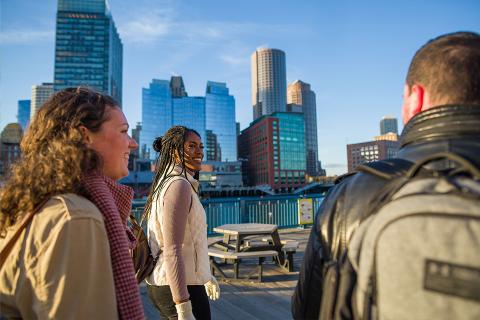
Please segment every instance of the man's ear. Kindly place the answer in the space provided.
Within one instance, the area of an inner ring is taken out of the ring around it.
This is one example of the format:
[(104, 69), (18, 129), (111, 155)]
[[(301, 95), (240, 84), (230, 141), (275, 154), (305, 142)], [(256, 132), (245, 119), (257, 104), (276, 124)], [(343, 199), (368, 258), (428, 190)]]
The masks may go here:
[(418, 84), (415, 84), (410, 87), (405, 83), (404, 90), (403, 98), (404, 100), (402, 109), (403, 121), (405, 125), (412, 117), (421, 112), (424, 107), (425, 91), (424, 87)]
[(83, 138), (83, 142), (87, 145), (91, 144), (93, 142), (93, 138), (90, 130), (84, 126), (82, 125), (80, 125), (79, 128), (81, 134)]

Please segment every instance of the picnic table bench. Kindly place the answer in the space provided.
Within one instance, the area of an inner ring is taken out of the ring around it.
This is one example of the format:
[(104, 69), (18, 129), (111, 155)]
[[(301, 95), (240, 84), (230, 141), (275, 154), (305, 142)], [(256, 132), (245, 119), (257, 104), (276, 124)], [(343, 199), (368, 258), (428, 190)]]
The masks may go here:
[[(281, 240), (282, 247), (281, 248), (282, 251), (287, 257), (282, 264), (279, 260), (278, 262), (280, 265), (290, 272), (294, 272), (294, 267), (293, 256), (296, 252), (299, 246), (299, 242), (294, 240)], [(261, 241), (255, 240), (246, 241), (245, 245), (253, 250), (256, 248), (260, 248), (264, 247), (265, 243), (273, 245), (272, 239), (266, 238), (262, 238)], [(279, 257), (275, 257), (276, 260)]]
[[(257, 282), (261, 282), (263, 273), (263, 263), (266, 257), (278, 257), (278, 252), (274, 250), (249, 251), (243, 252), (239, 252), (225, 251), (214, 247), (210, 247), (208, 252), (210, 259), (210, 264), (212, 271), (212, 275), (214, 275), (215, 271), (219, 273), (223, 280), (240, 280), (251, 279), (256, 274)], [(258, 266), (243, 278), (239, 278), (239, 266), (242, 259), (253, 259), (258, 258)], [(233, 278), (227, 277), (221, 268), (219, 264), (215, 261), (215, 257), (220, 259), (229, 260), (233, 261), (234, 267), (234, 274)]]
[[(262, 282), (263, 263), (265, 259), (271, 257), (277, 265), (289, 272), (293, 272), (293, 255), (296, 251), (298, 247), (298, 241), (285, 240), (281, 241), (279, 235), (277, 226), (272, 224), (245, 223), (247, 224), (229, 224), (216, 227), (213, 230), (223, 234), (223, 239), (214, 241), (209, 243), (209, 254), (212, 273), (216, 271), (221, 275), (223, 279), (229, 279), (222, 270), (221, 267), (228, 263), (234, 264), (233, 280), (240, 279), (239, 274), (239, 265), (242, 260), (247, 259), (258, 259), (258, 265), (256, 269), (249, 273), (246, 279), (250, 279), (257, 272), (257, 280)], [(221, 263), (217, 263), (216, 259), (221, 259)]]

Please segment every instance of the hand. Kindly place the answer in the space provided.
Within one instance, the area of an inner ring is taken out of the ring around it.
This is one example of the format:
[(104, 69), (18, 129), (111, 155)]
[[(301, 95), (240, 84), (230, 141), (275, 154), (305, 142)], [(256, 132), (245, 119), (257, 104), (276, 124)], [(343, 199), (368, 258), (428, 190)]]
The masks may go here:
[(188, 301), (178, 304), (175, 305), (178, 316), (178, 320), (195, 320), (195, 318), (192, 312), (192, 307), (191, 302), (189, 299)]
[(218, 283), (215, 277), (213, 276), (211, 276), (211, 280), (204, 284), (207, 295), (211, 300), (217, 300), (220, 296), (220, 288)]

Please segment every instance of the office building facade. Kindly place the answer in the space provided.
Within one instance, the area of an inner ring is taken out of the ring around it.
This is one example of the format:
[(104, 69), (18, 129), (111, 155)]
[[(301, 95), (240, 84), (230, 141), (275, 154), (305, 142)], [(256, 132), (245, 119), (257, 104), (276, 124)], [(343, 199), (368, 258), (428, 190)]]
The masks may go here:
[(392, 158), (396, 157), (399, 146), (399, 142), (394, 140), (376, 140), (372, 141), (354, 144), (347, 144), (348, 172), (352, 172), (357, 166), (363, 163)]
[(172, 81), (153, 79), (148, 88), (142, 88), (142, 131), (140, 137), (140, 154), (154, 160), (157, 156), (151, 145), (156, 137), (164, 135), (169, 128), (175, 125), (182, 125), (196, 130), (202, 137), (204, 144), (206, 144), (205, 111), (205, 97), (192, 97), (184, 96), (180, 98), (174, 98), (172, 95)]
[(225, 83), (208, 81), (205, 97), (189, 97), (186, 92), (182, 77), (174, 76), (170, 81), (154, 79), (148, 88), (144, 88), (142, 94), (142, 133), (140, 137), (140, 149), (141, 155), (146, 155), (153, 160), (156, 156), (151, 147), (155, 138), (162, 135), (173, 125), (182, 125), (195, 130), (200, 134), (205, 147), (205, 160), (218, 161), (237, 161), (237, 156), (235, 110), (235, 99), (230, 93)]
[(155, 138), (164, 134), (171, 126), (173, 122), (172, 95), (171, 97), (170, 82), (167, 80), (163, 80), (153, 79), (148, 88), (142, 88), (142, 129), (140, 137), (140, 154), (145, 157), (155, 160), (156, 154), (152, 147), (153, 142)]
[[(206, 119), (205, 110), (205, 97), (184, 97), (182, 98), (176, 98), (172, 99), (173, 115), (173, 120), (172, 125), (179, 125), (187, 127), (193, 129), (199, 133), (201, 137), (205, 148), (206, 146), (206, 128), (205, 124)], [(207, 147), (203, 151), (208, 152)]]
[(398, 134), (392, 132), (388, 132), (388, 133), (382, 135), (376, 136), (373, 138), (376, 140), (388, 140), (395, 141), (399, 140), (399, 138)]
[(244, 183), (250, 186), (269, 185), (273, 190), (282, 191), (288, 191), (301, 186), (305, 184), (306, 165), (305, 146), (305, 129), (303, 114), (299, 113), (276, 112), (269, 116), (264, 116), (254, 121), (245, 129), (241, 133), (238, 138), (239, 152), (239, 159), (242, 163), (242, 169), (246, 174)]
[(394, 133), (398, 135), (398, 122), (396, 118), (388, 116), (384, 116), (380, 122), (380, 135), (384, 135), (388, 133)]
[(218, 142), (217, 141), (217, 135), (212, 132), (213, 131), (207, 129), (206, 132), (206, 138), (203, 140), (206, 141), (206, 147), (207, 152), (205, 154), (205, 159), (208, 161), (221, 161), (221, 148)]
[(183, 79), (181, 76), (172, 76), (170, 80), (170, 87), (173, 99), (174, 98), (180, 98), (188, 96), (188, 94), (185, 90)]
[(17, 121), (20, 125), (23, 131), (26, 129), (28, 125), (30, 120), (31, 106), (31, 100), (19, 100), (18, 103), (17, 117)]
[(241, 162), (237, 161), (233, 162), (209, 161), (204, 161), (202, 164), (202, 168), (199, 174), (199, 181), (202, 188), (212, 188), (221, 189), (227, 187), (239, 187), (243, 186), (242, 179)]
[(310, 84), (304, 82), (297, 79), (296, 81), (288, 85), (287, 94), (288, 111), (299, 112), (299, 107), (304, 115), (305, 125), (306, 162), (307, 174), (310, 176), (315, 176), (319, 174), (318, 161), (317, 121), (316, 108), (316, 99), (315, 92), (311, 90)]
[(52, 95), (54, 91), (54, 87), (53, 83), (43, 83), (40, 85), (36, 85), (32, 86), (31, 104), (30, 109), (30, 119), (32, 120), (38, 110), (48, 99)]
[(220, 149), (220, 159), (208, 159), (215, 161), (236, 161), (237, 159), (236, 129), (235, 114), (235, 100), (233, 96), (229, 94), (229, 90), (225, 83), (209, 81), (207, 83), (205, 99), (205, 103), (206, 129), (211, 131), (216, 137), (217, 142)]
[(55, 61), (54, 76), (54, 86), (55, 92), (67, 87), (86, 86), (94, 88), (99, 91), (111, 95), (121, 106), (122, 98), (122, 80), (123, 46), (107, 4), (106, 0), (58, 0), (58, 7), (56, 23)]
[(252, 93), (253, 118), (254, 120), (264, 115), (269, 115), (275, 112), (282, 112), (286, 111), (286, 68), (285, 53), (278, 49), (263, 48), (255, 51), (251, 57), (251, 71)]

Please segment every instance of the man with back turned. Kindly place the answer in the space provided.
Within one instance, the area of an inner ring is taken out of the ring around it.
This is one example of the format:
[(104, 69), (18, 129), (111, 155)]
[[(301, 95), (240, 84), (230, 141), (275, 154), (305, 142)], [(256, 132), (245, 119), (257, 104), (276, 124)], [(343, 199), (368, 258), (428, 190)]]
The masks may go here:
[[(404, 89), (402, 115), (405, 126), (400, 141), (400, 147), (397, 157), (414, 162), (438, 152), (452, 152), (479, 165), (480, 160), (480, 35), (472, 32), (459, 32), (440, 36), (431, 40), (419, 49), (413, 58), (409, 68)], [(384, 179), (362, 172), (358, 172), (343, 177), (329, 193), (318, 210), (315, 222), (311, 232), (300, 273), (299, 280), (292, 299), (292, 314), (294, 319), (319, 319), (326, 267), (333, 261), (339, 261), (347, 249), (350, 239), (359, 225), (369, 214), (368, 207), (381, 188), (387, 183)], [(440, 161), (432, 164), (433, 169), (445, 167), (445, 162)], [(322, 297), (330, 299), (335, 297)]]

